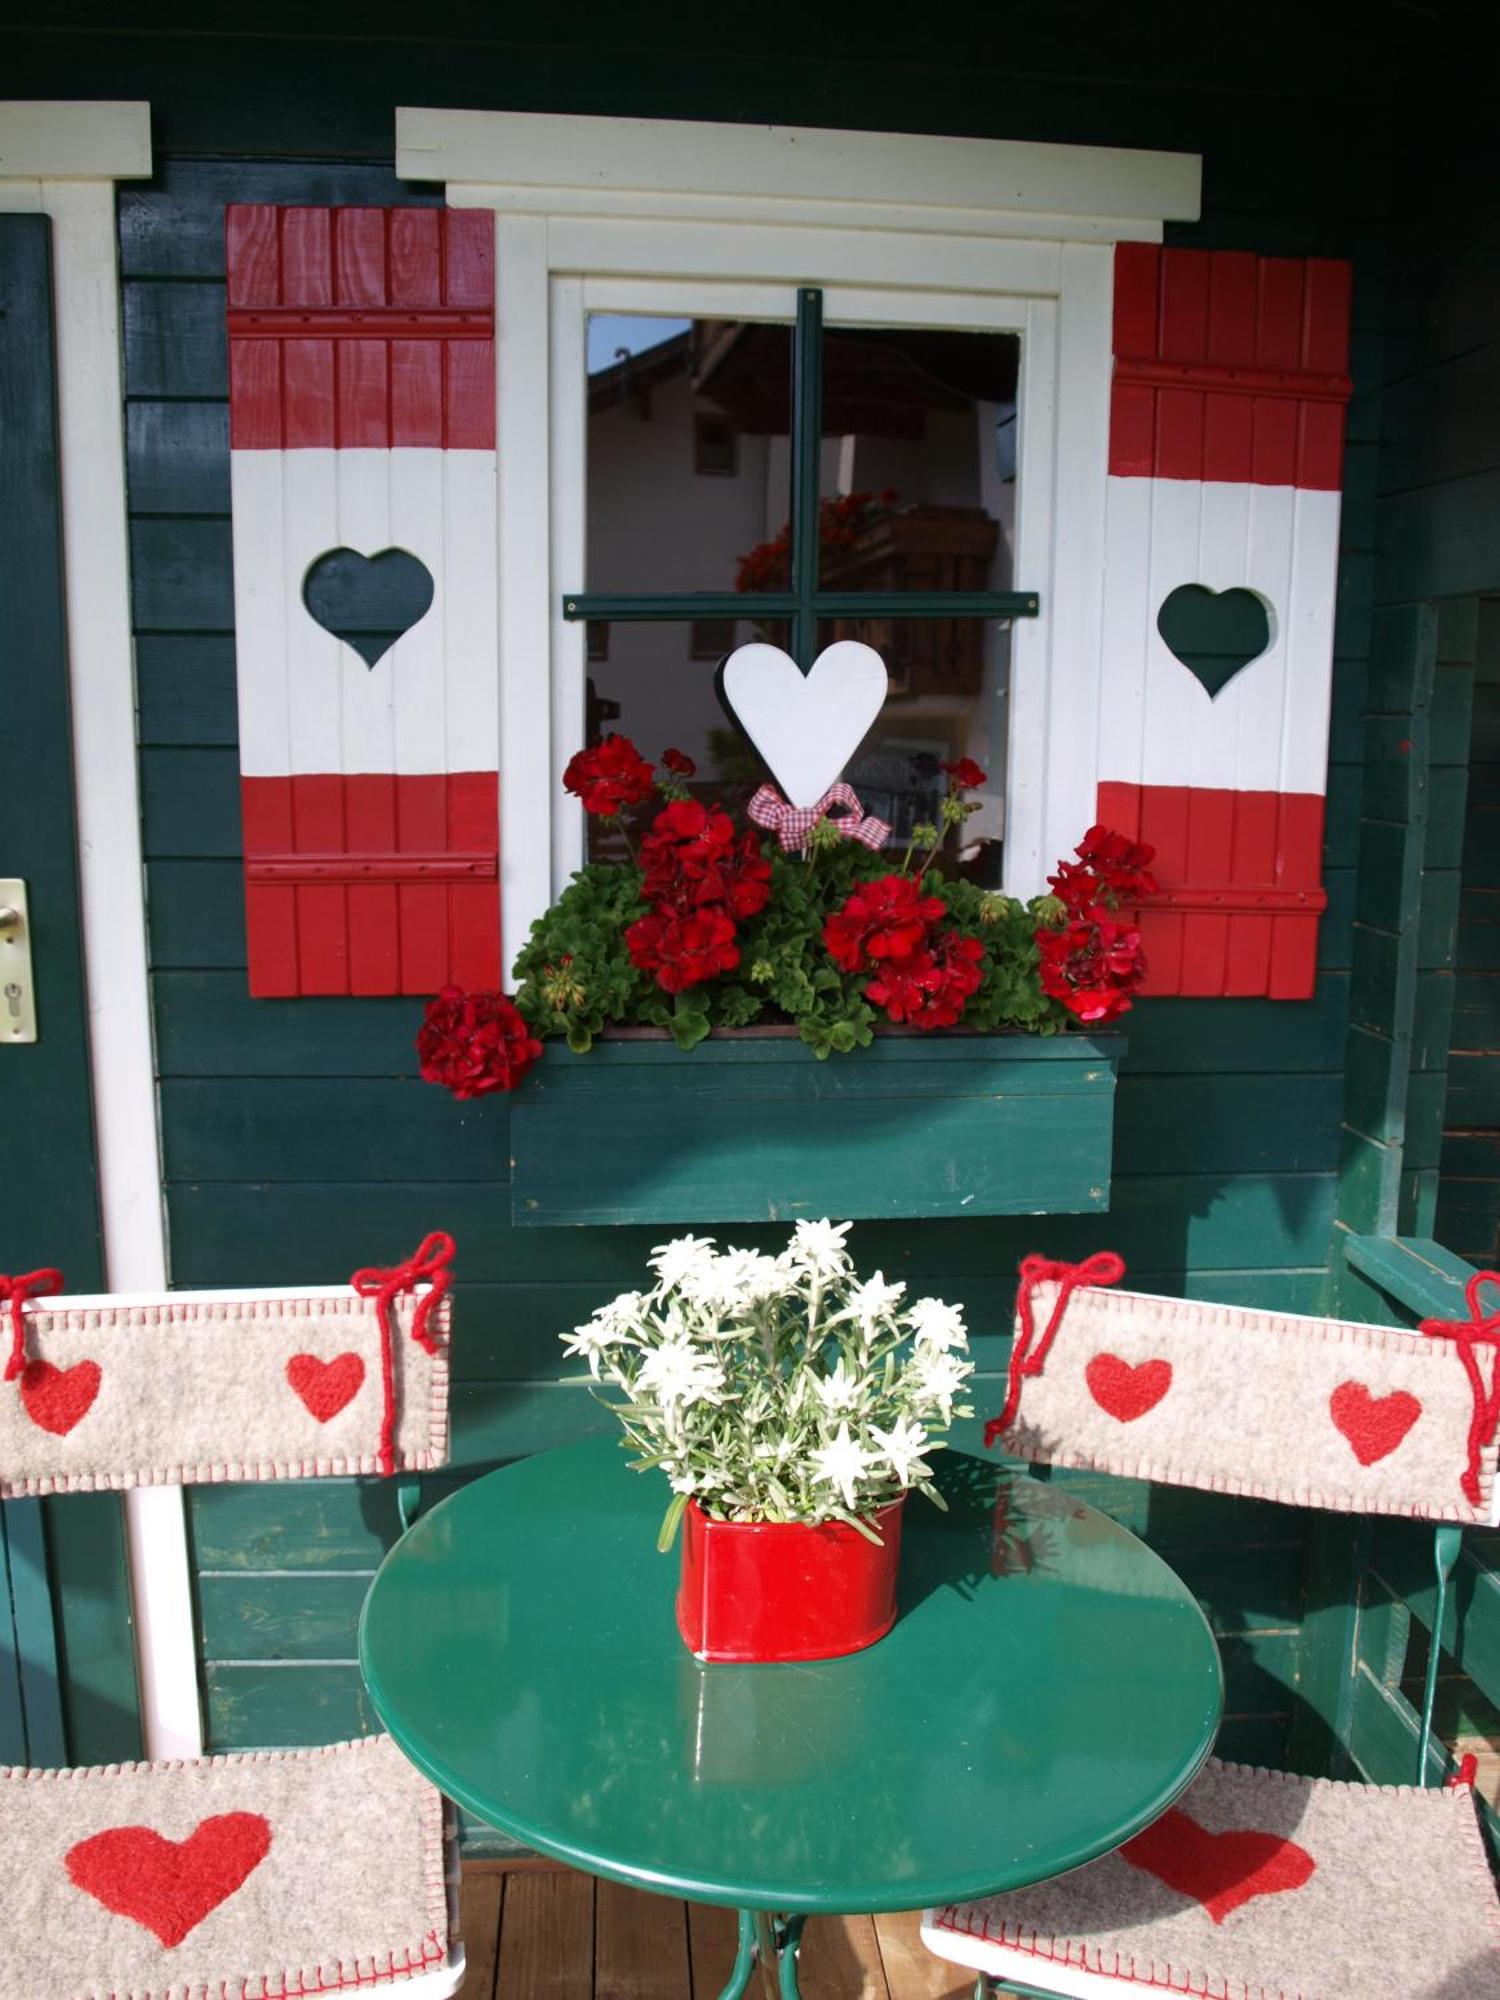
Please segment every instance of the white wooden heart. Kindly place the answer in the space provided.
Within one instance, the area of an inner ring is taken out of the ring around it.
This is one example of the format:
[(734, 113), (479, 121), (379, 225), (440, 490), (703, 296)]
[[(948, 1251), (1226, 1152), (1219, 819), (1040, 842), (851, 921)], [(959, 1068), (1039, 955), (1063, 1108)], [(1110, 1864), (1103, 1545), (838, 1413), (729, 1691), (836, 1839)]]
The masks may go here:
[(839, 777), (883, 707), (888, 687), (887, 669), (877, 652), (861, 642), (843, 639), (825, 648), (805, 677), (789, 655), (776, 646), (757, 641), (737, 648), (724, 664), (722, 683), (725, 700), (771, 771), (788, 802), (798, 808), (813, 808)]

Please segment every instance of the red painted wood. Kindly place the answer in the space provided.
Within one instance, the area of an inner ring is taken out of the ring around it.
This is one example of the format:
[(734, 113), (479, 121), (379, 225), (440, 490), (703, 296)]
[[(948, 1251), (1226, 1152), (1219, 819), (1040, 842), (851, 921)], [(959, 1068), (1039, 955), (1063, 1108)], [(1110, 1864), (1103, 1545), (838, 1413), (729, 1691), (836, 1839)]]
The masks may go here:
[(1099, 821), (1153, 845), (1157, 850), (1153, 868), (1161, 891), (1136, 912), (1149, 964), (1143, 993), (1309, 999), (1315, 987), (1318, 920), (1327, 902), (1320, 880), (1324, 801), (1319, 795), (1236, 792), (1217, 788), (1150, 787), (1106, 781), (1098, 789)]
[(1116, 252), (1115, 369), (1111, 414), (1110, 471), (1117, 476), (1248, 482), (1337, 490), (1341, 483), (1344, 409), (1348, 396), (1349, 266), (1328, 260), (1260, 259), (1240, 252), (1207, 252), (1122, 244)]
[(315, 774), (242, 780), (252, 992), (260, 997), (318, 993), (431, 993), (450, 981), (472, 988), (499, 985), (498, 796), (496, 773), (455, 774)]
[[(247, 883), (246, 906), (247, 948), (250, 990), (253, 997), (287, 997), (299, 993), (295, 890)], [(291, 779), (287, 778), (242, 779), (242, 825), (245, 850), (289, 848), (292, 841)]]
[(415, 446), (494, 449), (494, 220), (488, 212), (423, 209), (278, 209), (262, 205), (234, 205), (226, 213), (226, 251), (229, 267), (232, 444), (241, 449)]

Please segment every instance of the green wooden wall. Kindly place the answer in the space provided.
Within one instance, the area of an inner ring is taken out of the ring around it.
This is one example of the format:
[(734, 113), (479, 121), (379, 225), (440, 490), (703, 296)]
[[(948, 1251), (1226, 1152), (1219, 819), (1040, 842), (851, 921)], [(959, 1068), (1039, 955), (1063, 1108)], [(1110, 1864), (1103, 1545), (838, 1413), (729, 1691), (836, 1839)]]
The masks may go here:
[[(413, 1002), (250, 1002), (245, 991), (238, 849), (221, 230), (225, 200), (392, 201), (432, 198), (390, 178), (392, 105), (423, 102), (833, 123), (1199, 150), (1205, 155), (1206, 219), (1174, 241), (1355, 259), (1356, 335), (1328, 821), (1328, 911), (1317, 999), (1307, 1004), (1153, 1002), (1134, 1015), (1119, 1096), (1114, 1209), (1103, 1219), (935, 1223), (859, 1230), (860, 1259), (967, 1305), (987, 1374), (978, 1404), (994, 1407), (1018, 1256), (1118, 1247), (1141, 1287), (1307, 1310), (1324, 1299), (1338, 1190), (1375, 575), (1391, 96), (1404, 62), (1402, 8), (1268, 6), (1248, 47), (1240, 23), (1185, 4), (1157, 8), (1159, 31), (1094, 1), (1024, 17), (948, 7), (921, 57), (850, 46), (849, 23), (697, 11), (687, 31), (667, 13), (578, 12), (553, 46), (456, 5), (415, 16), (379, 1), (345, 40), (348, 10), (301, 6), (292, 43), (275, 8), (244, 36), (181, 35), (166, 10), (113, 35), (88, 3), (70, 7), (66, 33), (18, 21), (4, 48), (12, 95), (144, 95), (154, 102), (159, 175), (121, 195), (133, 555), (151, 948), (175, 1283), (323, 1281), (409, 1248), (428, 1227), (450, 1227), (461, 1247), (455, 1390), (455, 1476), (578, 1434), (601, 1419), (580, 1390), (560, 1384), (556, 1332), (637, 1276), (655, 1231), (511, 1232), (505, 1221), (506, 1106), (460, 1107), (413, 1077)], [(217, 1747), (327, 1739), (367, 1725), (353, 1655), (354, 1618), (369, 1572), (395, 1528), (391, 1497), (371, 1485), (202, 1489), (190, 1501), (211, 1743)], [(1230, 1683), (1227, 1753), (1317, 1763), (1328, 1751), (1322, 1710), (1306, 1711), (1308, 1546), (1301, 1516), (1253, 1503), (1111, 1484), (1106, 1498), (1195, 1582), (1223, 1636)]]

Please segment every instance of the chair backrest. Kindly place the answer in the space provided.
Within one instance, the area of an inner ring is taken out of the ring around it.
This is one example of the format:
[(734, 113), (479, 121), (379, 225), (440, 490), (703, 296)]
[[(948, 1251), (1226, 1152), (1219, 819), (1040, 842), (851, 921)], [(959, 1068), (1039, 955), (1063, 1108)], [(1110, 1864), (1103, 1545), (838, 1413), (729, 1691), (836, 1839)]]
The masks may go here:
[(1115, 1290), (1124, 1266), (1106, 1254), (1075, 1266), (1027, 1258), (1017, 1299), (1015, 1338), (1005, 1407), (986, 1437), (1031, 1460), (1338, 1511), (1405, 1515), (1442, 1523), (1493, 1523), (1496, 1518), (1496, 1450), (1498, 1321), (1483, 1317), (1478, 1291), (1500, 1278), (1478, 1273), (1470, 1288), (1471, 1321), (1418, 1332)]
[(0, 1353), (0, 1497), (175, 1484), (427, 1471), (448, 1456), (448, 1346), (450, 1238), (435, 1233), (402, 1265), (356, 1272), (347, 1286), (87, 1297), (63, 1295), (55, 1271), (0, 1280)]

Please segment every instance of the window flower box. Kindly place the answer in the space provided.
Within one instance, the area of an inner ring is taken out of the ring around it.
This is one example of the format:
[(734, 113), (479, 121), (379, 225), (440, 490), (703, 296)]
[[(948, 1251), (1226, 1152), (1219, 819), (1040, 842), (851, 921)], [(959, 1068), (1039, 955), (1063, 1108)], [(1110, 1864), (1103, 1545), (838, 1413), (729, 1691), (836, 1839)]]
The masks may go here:
[(511, 1098), (511, 1221), (520, 1226), (774, 1222), (808, 1217), (911, 1218), (1100, 1211), (1109, 1203), (1115, 1080), (1124, 1038), (1111, 1035), (879, 1035), (870, 1046), (821, 1063), (795, 1034), (763, 1030), (713, 1038), (684, 1053), (665, 1037), (607, 1036), (581, 1057), (554, 1043)]

